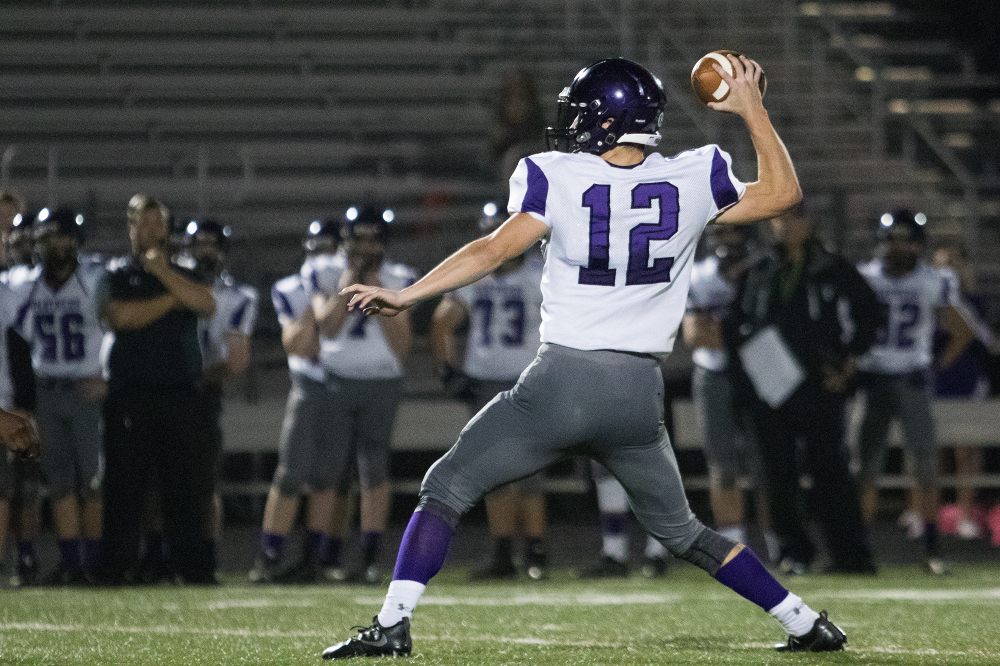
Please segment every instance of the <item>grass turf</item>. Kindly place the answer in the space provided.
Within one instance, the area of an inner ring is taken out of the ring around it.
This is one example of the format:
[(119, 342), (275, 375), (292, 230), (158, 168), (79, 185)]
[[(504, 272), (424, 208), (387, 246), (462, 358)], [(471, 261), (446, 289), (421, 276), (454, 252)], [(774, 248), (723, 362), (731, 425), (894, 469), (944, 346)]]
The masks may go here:
[[(1000, 664), (1000, 565), (963, 565), (954, 576), (934, 579), (915, 567), (884, 568), (878, 577), (806, 576), (789, 581), (790, 587), (816, 609), (825, 608), (849, 636), (848, 651), (833, 654), (778, 655), (770, 647), (784, 638), (780, 627), (756, 606), (736, 596), (689, 565), (674, 567), (665, 578), (652, 582), (635, 577), (625, 581), (579, 582), (562, 570), (545, 583), (504, 585), (466, 584), (463, 570), (447, 569), (432, 584), (418, 609), (413, 631), (415, 663), (431, 665), (502, 664), (867, 664)], [(381, 605), (382, 590), (354, 587), (251, 587), (235, 581), (218, 589), (161, 587), (95, 590), (32, 589), (0, 593), (0, 664), (318, 664), (323, 647), (352, 635), (350, 625), (367, 624)]]

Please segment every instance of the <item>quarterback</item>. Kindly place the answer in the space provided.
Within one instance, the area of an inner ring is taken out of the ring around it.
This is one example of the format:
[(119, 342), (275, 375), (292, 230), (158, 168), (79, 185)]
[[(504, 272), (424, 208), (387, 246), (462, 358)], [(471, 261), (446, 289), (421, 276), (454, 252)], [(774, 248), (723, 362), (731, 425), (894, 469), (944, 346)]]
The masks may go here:
[(527, 476), (568, 455), (582, 454), (598, 461), (620, 481), (642, 526), (673, 554), (697, 566), (778, 619), (790, 636), (782, 650), (832, 651), (842, 649), (847, 638), (839, 628), (777, 582), (749, 549), (702, 525), (689, 508), (663, 423), (663, 383), (656, 357), (671, 352), (684, 311), (696, 243), (708, 223), (747, 223), (779, 214), (802, 199), (791, 158), (771, 124), (758, 88), (761, 67), (746, 57), (730, 57), (734, 75), (716, 69), (732, 90), (729, 96), (711, 108), (738, 114), (746, 122), (758, 157), (758, 181), (744, 185), (733, 176), (729, 156), (713, 144), (667, 158), (643, 149), (658, 142), (665, 97), (659, 80), (641, 66), (621, 58), (601, 61), (581, 70), (560, 96), (560, 122), (548, 134), (570, 145), (572, 152), (545, 152), (521, 160), (510, 180), (509, 219), (493, 233), (463, 247), (415, 284), (398, 292), (366, 285), (349, 285), (350, 308), (392, 316), (427, 298), (470, 284), (546, 237), (540, 350), (513, 388), (497, 396), (469, 422), (450, 451), (432, 466), (423, 481), (419, 503), (406, 529), (384, 605), (369, 627), (324, 651), (325, 659), (411, 654), (410, 616), (427, 583), (441, 568), (458, 520), (484, 493), (504, 483)]

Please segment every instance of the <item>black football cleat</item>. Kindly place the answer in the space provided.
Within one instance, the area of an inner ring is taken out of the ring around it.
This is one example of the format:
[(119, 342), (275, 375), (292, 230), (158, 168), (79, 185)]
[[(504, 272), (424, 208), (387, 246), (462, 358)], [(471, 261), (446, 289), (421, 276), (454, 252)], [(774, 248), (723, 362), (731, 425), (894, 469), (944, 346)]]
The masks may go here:
[(828, 619), (827, 611), (823, 610), (808, 633), (799, 637), (789, 636), (787, 644), (780, 644), (775, 647), (778, 652), (815, 652), (838, 651), (843, 650), (847, 640), (846, 634), (838, 627)]
[(484, 566), (472, 569), (469, 573), (469, 581), (478, 582), (502, 580), (511, 580), (517, 578), (518, 574), (518, 570), (513, 561), (509, 559), (505, 559), (493, 558)]
[(353, 627), (359, 630), (358, 636), (329, 647), (322, 654), (323, 659), (329, 660), (336, 659), (347, 659), (357, 657), (405, 657), (411, 654), (412, 646), (410, 631), (409, 618), (404, 618), (398, 623), (390, 627), (383, 627), (375, 616), (373, 623), (370, 627)]
[(619, 578), (627, 578), (629, 574), (629, 567), (628, 562), (620, 562), (607, 555), (603, 555), (596, 565), (580, 570), (579, 579), (596, 579)]

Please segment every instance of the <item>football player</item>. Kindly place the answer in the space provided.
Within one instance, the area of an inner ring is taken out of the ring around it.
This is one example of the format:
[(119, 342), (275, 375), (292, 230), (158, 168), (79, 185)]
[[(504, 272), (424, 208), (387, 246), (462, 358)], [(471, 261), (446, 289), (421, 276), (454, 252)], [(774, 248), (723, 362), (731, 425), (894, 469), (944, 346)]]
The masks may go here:
[(317, 257), (309, 263), (307, 281), (320, 338), (320, 361), (326, 376), (326, 388), (333, 396), (329, 427), (336, 441), (334, 447), (342, 456), (338, 469), (337, 484), (350, 467), (351, 456), (355, 457), (360, 484), (361, 568), (347, 575), (349, 581), (374, 585), (382, 582), (383, 574), (377, 563), (391, 499), (389, 472), (389, 450), (395, 416), (401, 393), (402, 362), (410, 350), (412, 336), (408, 312), (400, 318), (371, 318), (361, 311), (347, 312), (350, 295), (339, 293), (348, 285), (357, 283), (400, 290), (413, 283), (416, 273), (410, 268), (385, 259), (385, 247), (393, 214), (391, 210), (380, 211), (368, 206), (349, 210), (340, 232), (345, 253), (331, 257)]
[[(33, 460), (39, 455), (39, 440), (32, 420), (24, 413), (15, 413), (14, 406), (14, 386), (8, 355), (7, 330), (14, 325), (16, 317), (15, 297), (7, 284), (0, 282), (0, 440), (11, 454), (0, 448), (0, 561), (5, 560), (8, 531), (11, 515), (11, 500), (15, 499), (18, 491), (18, 463), (13, 456), (14, 451)], [(18, 547), (17, 573), (10, 578), (14, 586), (27, 582), (22, 578), (31, 572), (24, 569), (27, 565), (31, 571), (37, 571), (32, 541), (24, 539), (23, 531), (19, 530), (20, 541)]]
[[(335, 483), (338, 470), (330, 467), (343, 457), (335, 448), (333, 425), (330, 421), (332, 395), (325, 388), (325, 374), (319, 362), (320, 341), (312, 305), (303, 281), (303, 273), (308, 274), (310, 262), (319, 257), (334, 258), (339, 245), (340, 223), (334, 220), (314, 221), (302, 243), (307, 256), (304, 270), (277, 281), (272, 288), (272, 299), (282, 330), (282, 342), (287, 354), (291, 385), (279, 442), (278, 464), (265, 506), (259, 554), (249, 577), (255, 583), (290, 582), (314, 582), (322, 573), (335, 581), (345, 578), (341, 564), (342, 541), (340, 531), (332, 528), (332, 517), (344, 505)], [(305, 492), (308, 497), (306, 520), (307, 536), (302, 559), (298, 564), (286, 568), (282, 559), (286, 539), (294, 524), (299, 509), (299, 495)]]
[(53, 522), (59, 541), (59, 564), (48, 580), (53, 584), (74, 585), (86, 583), (85, 572), (96, 567), (102, 531), (102, 484), (104, 467), (101, 434), (101, 404), (107, 391), (101, 368), (100, 350), (104, 332), (99, 313), (105, 290), (105, 272), (101, 263), (79, 261), (84, 219), (63, 205), (50, 213), (46, 208), (36, 217), (34, 234), (41, 261), (40, 270), (16, 288), (19, 293), (18, 330), (30, 344), (37, 388), (36, 418), (44, 448), (41, 462), (52, 502)]
[[(542, 264), (540, 254), (529, 251), (507, 261), (482, 280), (447, 294), (433, 313), (431, 335), (433, 352), (446, 392), (467, 402), (473, 416), (497, 395), (512, 389), (518, 377), (534, 358), (539, 346)], [(473, 580), (514, 578), (518, 572), (513, 559), (513, 541), (521, 527), (525, 538), (525, 569), (530, 578), (538, 580), (545, 576), (547, 559), (544, 543), (546, 517), (544, 473), (540, 473), (518, 482), (509, 484), (486, 495), (485, 504), (490, 532), (494, 539), (494, 552), (490, 562), (469, 574)], [(478, 226), (482, 232), (492, 232), (504, 219), (497, 216), (495, 204), (488, 204)], [(456, 344), (456, 328), (468, 319), (469, 325), (463, 368)]]
[[(940, 557), (936, 522), (939, 505), (939, 495), (936, 483), (938, 458), (930, 398), (932, 360), (936, 369), (946, 369), (961, 355), (975, 336), (955, 307), (959, 302), (958, 279), (950, 269), (937, 269), (921, 261), (926, 244), (925, 216), (904, 209), (882, 215), (880, 227), (883, 256), (857, 267), (872, 287), (886, 313), (874, 346), (859, 360), (859, 381), (864, 390), (865, 413), (858, 435), (862, 514), (867, 523), (874, 519), (878, 506), (878, 490), (874, 480), (882, 473), (888, 431), (893, 419), (899, 419), (914, 465), (920, 509), (925, 525), (923, 536), (927, 571), (938, 576), (949, 572)], [(948, 343), (937, 358), (933, 360), (933, 340), (935, 324), (948, 334)]]
[(731, 90), (725, 101), (711, 103), (713, 109), (738, 113), (746, 123), (757, 153), (758, 181), (743, 185), (732, 174), (729, 156), (714, 144), (666, 158), (643, 149), (658, 142), (665, 98), (660, 81), (641, 66), (623, 59), (603, 60), (582, 70), (560, 96), (560, 118), (551, 134), (575, 152), (545, 152), (521, 160), (510, 180), (509, 219), (493, 234), (464, 246), (414, 285), (401, 291), (359, 283), (343, 290), (353, 311), (396, 316), (418, 302), (474, 282), (545, 237), (547, 252), (542, 283), (543, 301), (540, 351), (513, 389), (493, 401), (466, 426), (454, 447), (430, 468), (422, 484), (420, 500), (404, 534), (392, 580), (381, 612), (357, 636), (326, 649), (324, 658), (411, 654), (409, 619), (429, 580), (440, 570), (459, 519), (488, 489), (533, 473), (570, 454), (583, 454), (598, 460), (624, 484), (635, 516), (677, 557), (688, 560), (777, 618), (790, 635), (782, 650), (839, 651), (846, 641), (842, 631), (775, 580), (749, 549), (704, 526), (690, 510), (663, 422), (663, 383), (657, 356), (670, 353), (684, 310), (696, 243), (707, 223), (746, 223), (778, 214), (799, 202), (801, 192), (790, 157), (770, 122), (758, 88), (761, 68), (748, 58), (729, 56), (734, 75), (714, 66)]
[[(252, 286), (237, 283), (226, 269), (229, 256), (231, 227), (222, 225), (214, 220), (201, 221), (188, 224), (184, 245), (197, 270), (204, 278), (212, 280), (212, 292), (216, 302), (216, 309), (211, 318), (199, 319), (199, 338), (204, 369), (201, 385), (205, 424), (209, 445), (200, 471), (213, 477), (205, 482), (214, 486), (223, 443), (222, 418), (223, 381), (244, 372), (249, 364), (250, 350), (250, 339), (256, 323), (258, 307), (258, 293)], [(222, 508), (221, 497), (213, 492), (212, 507), (206, 514), (212, 523), (205, 526), (205, 537), (213, 546), (218, 540), (222, 526)]]
[[(10, 461), (0, 459), (0, 466), (8, 466), (5, 474), (11, 489), (2, 493), (12, 497), (15, 517), (12, 527), (17, 534), (17, 554), (16, 573), (10, 579), (11, 586), (33, 585), (39, 583), (39, 568), (34, 546), (39, 523), (41, 473), (38, 457), (18, 457)], [(25, 215), (25, 200), (12, 191), (2, 191), (0, 195), (0, 253), (5, 270), (0, 275), (0, 282), (12, 288), (12, 292), (34, 272), (33, 216)], [(7, 348), (11, 363), (6, 381), (13, 382), (10, 404), (18, 414), (25, 417), (35, 410), (36, 402), (36, 390), (29, 346), (13, 326), (5, 328), (1, 333), (5, 338), (0, 344)], [(10, 292), (7, 297), (14, 309), (14, 294)]]
[[(722, 321), (736, 294), (734, 284), (750, 261), (748, 244), (750, 227), (717, 226), (714, 235), (714, 253), (694, 265), (689, 292), (687, 311), (682, 322), (685, 343), (694, 350), (692, 356), (695, 367), (692, 378), (692, 391), (698, 417), (704, 433), (704, 453), (709, 470), (709, 496), (716, 527), (720, 534), (735, 541), (746, 543), (746, 529), (744, 523), (744, 493), (738, 482), (740, 476), (748, 476), (758, 491), (763, 472), (759, 451), (743, 424), (728, 367), (728, 354), (724, 347)], [(780, 558), (777, 537), (769, 527), (766, 500), (763, 493), (755, 492), (758, 519), (762, 526), (769, 558), (774, 561)]]

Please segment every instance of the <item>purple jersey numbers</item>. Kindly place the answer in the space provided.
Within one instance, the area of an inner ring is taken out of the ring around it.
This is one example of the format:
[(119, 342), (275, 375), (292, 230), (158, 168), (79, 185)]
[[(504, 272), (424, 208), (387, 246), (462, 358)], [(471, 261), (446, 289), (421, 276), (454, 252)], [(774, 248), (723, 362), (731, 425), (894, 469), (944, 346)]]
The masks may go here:
[[(500, 334), (500, 343), (506, 347), (521, 347), (524, 341), (525, 317), (525, 304), (522, 300), (515, 298), (508, 298), (502, 304), (501, 309), (506, 318), (504, 329)], [(474, 309), (479, 312), (480, 332), (480, 344), (484, 347), (489, 347), (493, 344), (492, 329), (494, 302), (491, 298), (479, 298), (474, 303)]]
[[(626, 274), (626, 285), (652, 284), (670, 282), (670, 272), (675, 259), (668, 257), (658, 258), (649, 266), (649, 241), (666, 241), (675, 235), (678, 229), (679, 196), (677, 188), (668, 182), (639, 184), (632, 191), (632, 209), (652, 209), (654, 199), (658, 201), (658, 222), (635, 225), (629, 233), (629, 256)], [(595, 184), (584, 193), (582, 205), (590, 210), (590, 234), (588, 266), (580, 268), (578, 282), (583, 285), (614, 286), (616, 270), (609, 268), (610, 198), (610, 185)]]
[(902, 350), (912, 349), (916, 342), (913, 330), (920, 322), (921, 308), (919, 303), (904, 301), (896, 304), (895, 311), (885, 301), (880, 304), (883, 311), (883, 324), (877, 331), (876, 344), (887, 346)]
[(583, 206), (590, 209), (590, 233), (588, 267), (580, 267), (578, 280), (580, 284), (603, 286), (614, 286), (616, 269), (609, 269), (610, 185), (602, 185), (594, 184), (583, 194)]
[(652, 199), (658, 199), (659, 217), (657, 224), (639, 224), (630, 231), (630, 242), (628, 266), (626, 276), (626, 285), (663, 283), (670, 281), (670, 270), (674, 262), (674, 258), (658, 258), (654, 260), (653, 266), (649, 268), (649, 243), (654, 240), (665, 241), (670, 239), (678, 230), (679, 197), (677, 188), (669, 183), (638, 184), (632, 191), (632, 209), (648, 209), (652, 207)]

